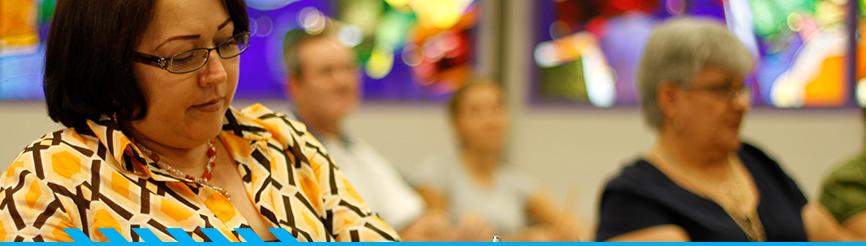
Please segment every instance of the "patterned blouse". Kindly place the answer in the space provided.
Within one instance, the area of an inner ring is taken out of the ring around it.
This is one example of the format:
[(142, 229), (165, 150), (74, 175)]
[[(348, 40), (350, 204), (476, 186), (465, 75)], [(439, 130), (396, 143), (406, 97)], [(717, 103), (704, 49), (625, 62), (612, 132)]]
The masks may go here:
[[(61, 228), (79, 228), (94, 241), (105, 241), (106, 237), (95, 228), (115, 228), (126, 240), (141, 241), (141, 237), (133, 232), (133, 228), (149, 228), (163, 241), (174, 241), (165, 228), (180, 228), (186, 231), (197, 241), (210, 241), (200, 228), (215, 228), (232, 241), (243, 240), (234, 229), (249, 226), (243, 216), (218, 191), (176, 179), (146, 156), (118, 128), (109, 118), (96, 122), (88, 120), (89, 132), (79, 132), (71, 128), (48, 134), (26, 147), (0, 178), (0, 217), (7, 218), (0, 220), (0, 238), (4, 241), (71, 241), (70, 237)], [(257, 104), (239, 111), (230, 108), (225, 115), (222, 131), (218, 138), (229, 151), (241, 175), (248, 195), (270, 227), (287, 229), (298, 241), (395, 241), (399, 239), (393, 229), (372, 212), (334, 164), (321, 144), (307, 131), (304, 125)]]

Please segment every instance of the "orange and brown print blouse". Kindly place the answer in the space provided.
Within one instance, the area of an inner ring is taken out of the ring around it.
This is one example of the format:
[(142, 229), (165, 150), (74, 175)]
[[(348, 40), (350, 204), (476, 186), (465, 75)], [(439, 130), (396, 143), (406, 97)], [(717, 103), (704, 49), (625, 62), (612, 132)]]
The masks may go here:
[[(174, 178), (144, 155), (118, 128), (116, 124), (107, 119), (88, 123), (90, 132), (79, 132), (71, 128), (48, 134), (26, 147), (0, 178), (0, 238), (4, 241), (71, 241), (62, 228), (79, 228), (94, 241), (106, 241), (105, 237), (95, 228), (114, 228), (129, 241), (142, 241), (134, 232), (132, 228), (148, 228), (163, 241), (174, 241), (165, 228), (182, 228), (198, 241), (209, 241), (200, 228), (215, 228), (230, 240), (239, 242), (242, 238), (233, 229), (248, 226), (244, 218), (219, 192)], [(248, 195), (271, 227), (287, 229), (298, 241), (395, 241), (399, 239), (396, 233), (368, 208), (352, 186), (336, 167), (321, 144), (307, 131), (304, 125), (257, 104), (239, 111), (232, 108), (227, 111), (219, 138), (229, 151), (242, 177)]]

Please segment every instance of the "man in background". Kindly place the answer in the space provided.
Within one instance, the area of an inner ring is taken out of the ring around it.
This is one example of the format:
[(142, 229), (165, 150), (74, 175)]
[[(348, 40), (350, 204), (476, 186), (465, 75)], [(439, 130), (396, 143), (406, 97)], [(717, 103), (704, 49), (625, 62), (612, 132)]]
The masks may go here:
[(298, 29), (289, 32), (286, 36), (284, 44), (284, 57), (289, 73), (287, 92), (294, 104), (294, 113), (323, 144), (336, 164), (355, 187), (358, 193), (374, 212), (378, 213), (383, 220), (398, 230), (404, 241), (439, 241), (448, 240), (448, 221), (445, 213), (426, 211), (426, 207), (422, 199), (402, 177), (394, 166), (363, 140), (345, 131), (344, 121), (358, 104), (361, 96), (360, 89), (360, 77), (355, 55), (352, 50), (336, 38), (333, 23), (329, 22), (325, 28), (316, 32)]

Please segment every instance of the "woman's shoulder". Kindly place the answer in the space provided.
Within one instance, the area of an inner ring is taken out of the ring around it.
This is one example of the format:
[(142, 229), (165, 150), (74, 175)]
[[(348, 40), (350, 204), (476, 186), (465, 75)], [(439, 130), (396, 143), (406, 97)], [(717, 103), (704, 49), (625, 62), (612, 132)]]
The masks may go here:
[(631, 162), (623, 167), (618, 174), (608, 180), (602, 192), (602, 203), (607, 196), (630, 197), (634, 199), (639, 199), (647, 202), (651, 202), (676, 206), (677, 201), (688, 196), (688, 193), (681, 187), (674, 182), (647, 160), (640, 158)]
[(228, 131), (240, 136), (250, 136), (254, 138), (264, 138), (278, 141), (285, 149), (296, 145), (301, 145), (298, 147), (303, 147), (307, 145), (321, 146), (321, 144), (308, 130), (305, 124), (284, 113), (272, 110), (261, 104), (257, 103), (241, 109), (230, 108), (227, 121), (223, 131)]
[(742, 142), (739, 152), (746, 155), (759, 159), (764, 162), (772, 162), (773, 164), (777, 164), (774, 158), (773, 158), (764, 151), (761, 148), (754, 144), (749, 142)]
[[(745, 166), (755, 175), (766, 175), (780, 178), (786, 181), (791, 178), (790, 177), (776, 160), (759, 147), (751, 143), (743, 142), (738, 153)], [(761, 173), (753, 173), (755, 172), (763, 172)]]
[[(245, 130), (254, 134), (263, 135), (271, 134), (275, 136), (290, 135), (304, 135), (307, 131), (306, 125), (296, 120), (284, 113), (275, 111), (261, 104), (257, 103), (240, 109), (232, 107), (227, 115), (227, 121), (228, 129), (238, 133)], [(238, 125), (236, 130), (233, 125)]]
[(330, 157), (320, 141), (312, 135), (308, 130), (305, 124), (296, 120), (284, 113), (272, 110), (261, 104), (256, 103), (250, 106), (240, 109), (231, 108), (229, 113), (226, 114), (227, 118), (223, 130), (244, 138), (255, 139), (262, 139), (279, 147), (281, 151), (285, 151), (299, 158), (297, 160), (304, 162), (318, 168), (319, 165), (333, 165)]
[(404, 167), (403, 174), (407, 181), (414, 186), (439, 189), (448, 189), (450, 185), (454, 185), (453, 179), (455, 179), (458, 174), (457, 158), (451, 154), (438, 154), (425, 156), (417, 164), (410, 167)]
[(744, 142), (738, 152), (738, 155), (743, 163), (752, 175), (759, 189), (765, 193), (773, 193), (762, 195), (762, 201), (766, 201), (771, 200), (784, 202), (785, 204), (794, 205), (801, 207), (805, 205), (808, 201), (804, 194), (797, 183), (784, 169), (777, 161), (765, 152), (755, 145)]
[(28, 174), (32, 174), (40, 179), (63, 180), (69, 180), (82, 173), (86, 173), (95, 155), (106, 154), (105, 148), (100, 148), (99, 141), (91, 134), (78, 132), (73, 127), (46, 134), (24, 147), (4, 172), (3, 179)]
[(633, 190), (641, 190), (651, 188), (656, 185), (667, 179), (662, 172), (657, 169), (648, 161), (642, 158), (638, 158), (622, 167), (619, 173), (608, 180), (605, 190), (618, 190), (622, 191)]

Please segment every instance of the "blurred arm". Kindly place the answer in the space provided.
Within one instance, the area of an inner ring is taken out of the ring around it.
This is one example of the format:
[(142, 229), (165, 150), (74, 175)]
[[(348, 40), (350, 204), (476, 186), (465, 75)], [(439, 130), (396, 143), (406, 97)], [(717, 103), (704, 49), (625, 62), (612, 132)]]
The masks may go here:
[(691, 241), (683, 228), (675, 225), (660, 225), (634, 231), (614, 237), (608, 240), (610, 242), (686, 242)]
[[(553, 241), (580, 241), (580, 227), (575, 215), (571, 211), (566, 208), (557, 206), (551, 198), (546, 193), (538, 191), (531, 194), (527, 203), (527, 211), (529, 216), (537, 224), (526, 232), (530, 234), (539, 233), (550, 233)], [(534, 241), (531, 235), (526, 235), (528, 241)]]
[(845, 221), (842, 225), (844, 229), (854, 237), (858, 238), (860, 240), (866, 240), (866, 211), (855, 215)]
[[(846, 228), (842, 227), (823, 206), (815, 203), (808, 203), (802, 210), (803, 221), (809, 241), (857, 241), (864, 240), (857, 237), (862, 234), (857, 230), (866, 232), (866, 213), (861, 213), (848, 220), (845, 224)], [(849, 226), (859, 227), (848, 230)]]

